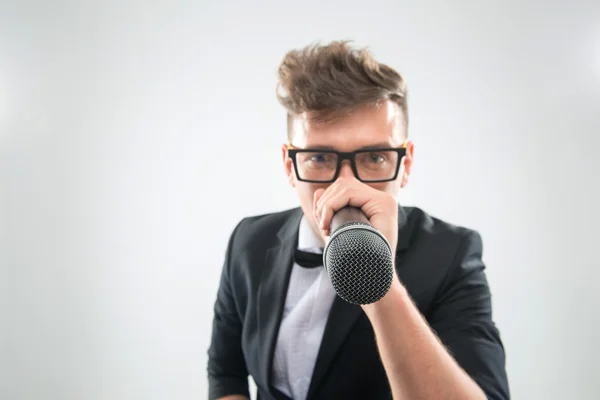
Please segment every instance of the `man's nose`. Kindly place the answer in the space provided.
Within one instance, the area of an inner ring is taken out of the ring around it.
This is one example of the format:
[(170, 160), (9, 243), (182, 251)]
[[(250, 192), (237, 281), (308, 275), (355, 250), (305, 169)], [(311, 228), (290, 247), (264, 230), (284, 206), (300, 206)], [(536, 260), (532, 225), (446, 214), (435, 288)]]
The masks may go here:
[(344, 160), (341, 164), (339, 176), (341, 177), (348, 178), (353, 178), (354, 174), (350, 163), (348, 160)]

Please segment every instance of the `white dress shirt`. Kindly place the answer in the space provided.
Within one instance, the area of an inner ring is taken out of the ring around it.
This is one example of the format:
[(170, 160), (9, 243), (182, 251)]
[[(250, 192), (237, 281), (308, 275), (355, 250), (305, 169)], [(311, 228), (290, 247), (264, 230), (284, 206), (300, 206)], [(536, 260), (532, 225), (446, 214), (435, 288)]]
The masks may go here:
[[(273, 368), (273, 386), (294, 400), (305, 400), (330, 309), (336, 295), (328, 276), (324, 268), (304, 268), (295, 263), (293, 264), (281, 323), (274, 353)], [(322, 244), (320, 240), (311, 228), (304, 216), (300, 223), (298, 241), (298, 249), (309, 252), (322, 253)]]

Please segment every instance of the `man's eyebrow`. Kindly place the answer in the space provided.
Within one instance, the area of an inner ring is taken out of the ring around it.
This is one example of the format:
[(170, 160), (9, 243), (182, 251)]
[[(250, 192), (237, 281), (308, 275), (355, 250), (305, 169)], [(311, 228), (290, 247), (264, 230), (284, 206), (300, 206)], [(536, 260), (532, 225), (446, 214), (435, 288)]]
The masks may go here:
[(391, 148), (392, 146), (387, 142), (381, 142), (377, 143), (361, 147), (356, 150), (365, 150), (377, 148)]
[(306, 149), (325, 150), (336, 150), (333, 146), (327, 145), (310, 145), (305, 147)]

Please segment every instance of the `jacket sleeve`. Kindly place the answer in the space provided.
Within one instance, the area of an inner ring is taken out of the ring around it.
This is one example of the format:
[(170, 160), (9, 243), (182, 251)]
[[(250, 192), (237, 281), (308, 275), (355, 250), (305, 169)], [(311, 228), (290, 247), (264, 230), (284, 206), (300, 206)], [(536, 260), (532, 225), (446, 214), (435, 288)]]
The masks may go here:
[(249, 397), (248, 374), (241, 345), (242, 329), (242, 322), (235, 303), (235, 289), (232, 285), (231, 268), (232, 249), (236, 235), (239, 229), (240, 223), (236, 227), (230, 237), (225, 256), (225, 260), (221, 274), (220, 282), (214, 307), (214, 315), (212, 325), (212, 334), (211, 341), (208, 351), (208, 364), (207, 368), (209, 388), (208, 398), (212, 400), (229, 395), (244, 395)]
[(505, 369), (505, 353), (499, 332), (492, 318), (491, 292), (484, 271), (485, 267), (482, 258), (483, 247), (481, 237), (476, 231), (468, 230), (462, 239), (461, 244), (451, 268), (428, 318), (430, 324), (442, 342), (460, 365), (478, 384), (490, 400), (502, 400), (510, 398), (508, 381)]

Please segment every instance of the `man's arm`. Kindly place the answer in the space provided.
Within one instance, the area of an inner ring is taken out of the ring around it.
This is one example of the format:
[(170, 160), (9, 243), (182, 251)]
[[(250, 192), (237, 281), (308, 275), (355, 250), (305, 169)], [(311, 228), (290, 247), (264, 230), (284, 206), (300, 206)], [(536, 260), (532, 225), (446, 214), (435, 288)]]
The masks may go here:
[(492, 322), (490, 293), (483, 270), (481, 237), (475, 232), (470, 230), (463, 238), (461, 247), (441, 292), (441, 296), (430, 316), (431, 328), (421, 315), (401, 283), (396, 279), (387, 295), (378, 302), (363, 307), (373, 326), (380, 354), (391, 386), (394, 399), (427, 399), (432, 398), (455, 399), (510, 399), (504, 363), (504, 351), (497, 330)]
[(248, 374), (241, 346), (242, 324), (235, 304), (230, 271), (231, 267), (231, 256), (234, 239), (241, 222), (234, 230), (229, 241), (226, 253), (219, 286), (215, 303), (211, 343), (208, 352), (208, 363), (209, 399), (230, 400), (244, 400), (249, 399)]

